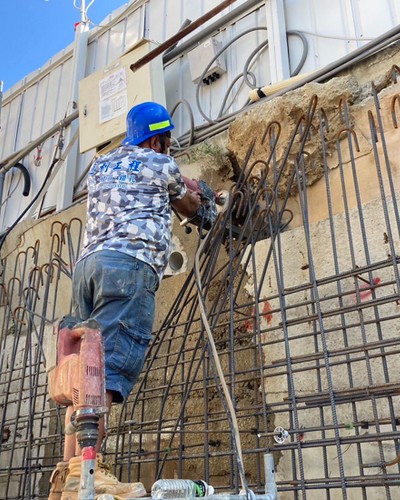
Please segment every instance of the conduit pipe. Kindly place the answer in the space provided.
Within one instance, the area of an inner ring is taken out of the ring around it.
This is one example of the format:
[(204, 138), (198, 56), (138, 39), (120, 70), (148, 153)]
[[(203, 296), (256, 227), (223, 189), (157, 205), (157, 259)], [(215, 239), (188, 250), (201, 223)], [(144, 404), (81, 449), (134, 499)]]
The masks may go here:
[[(400, 38), (400, 25), (397, 26), (359, 48), (353, 51), (339, 59), (331, 63), (319, 70), (314, 71), (303, 78), (296, 78), (296, 81), (291, 84), (272, 94), (268, 93), (268, 96), (275, 97), (282, 95), (289, 91), (293, 90), (313, 81), (320, 82), (325, 80), (335, 75), (339, 72), (343, 70), (348, 66), (378, 51), (396, 41)], [(262, 97), (262, 88), (259, 88), (259, 97)], [(254, 92), (250, 94), (250, 98), (254, 98)], [(269, 89), (267, 85), (265, 89)]]
[(184, 266), (185, 260), (184, 254), (180, 251), (176, 250), (174, 250), (171, 254), (169, 258), (169, 266), (173, 272), (177, 272), (182, 270), (183, 266)]
[[(322, 82), (332, 77), (363, 59), (379, 51), (400, 39), (400, 24), (370, 42), (319, 70), (311, 73), (303, 78), (296, 78), (295, 82), (268, 96), (240, 110), (227, 115), (221, 119), (216, 119), (216, 124), (209, 126), (200, 127), (196, 129), (196, 142), (200, 142), (214, 135), (224, 132), (240, 113), (247, 111), (258, 104), (283, 95), (304, 85), (313, 81), (318, 82)], [(186, 133), (178, 139), (182, 148), (187, 147), (188, 140), (186, 136), (190, 135)]]

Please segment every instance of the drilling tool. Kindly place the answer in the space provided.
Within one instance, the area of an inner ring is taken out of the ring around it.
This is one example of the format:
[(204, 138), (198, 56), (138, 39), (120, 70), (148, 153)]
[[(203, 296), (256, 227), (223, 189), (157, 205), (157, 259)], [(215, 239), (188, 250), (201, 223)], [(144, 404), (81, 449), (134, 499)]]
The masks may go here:
[(216, 220), (218, 213), (222, 212), (226, 209), (228, 202), (228, 191), (215, 192), (205, 181), (192, 179), (183, 176), (184, 181), (189, 190), (199, 194), (202, 202), (197, 212), (194, 216), (183, 219), (180, 223), (181, 226), (185, 226), (185, 232), (190, 233), (191, 229), (187, 224), (191, 224), (198, 227), (199, 229), (210, 230)]
[(94, 319), (71, 327), (60, 328), (57, 347), (57, 365), (49, 371), (49, 397), (58, 404), (68, 406), (73, 405), (73, 413), (70, 422), (66, 422), (65, 434), (72, 434), (76, 432), (76, 437), (82, 452), (81, 477), (78, 500), (95, 500), (94, 477), (96, 458), (96, 445), (98, 437), (98, 427), (99, 419), (107, 413), (105, 393), (105, 384), (104, 351), (102, 337), (98, 324)]
[(229, 236), (235, 239), (240, 238), (245, 242), (250, 236), (257, 241), (266, 239), (271, 237), (271, 233), (275, 233), (284, 231), (293, 219), (293, 212), (288, 209), (284, 209), (281, 214), (274, 213), (270, 208), (266, 209), (266, 203), (264, 200), (264, 209), (261, 197), (259, 203), (252, 211), (250, 224), (247, 207), (248, 203), (248, 194), (237, 191), (238, 196), (234, 199), (229, 191), (224, 190), (216, 193), (209, 185), (202, 180), (194, 180), (183, 176), (183, 179), (189, 190), (199, 194), (202, 202), (197, 212), (194, 216), (181, 220), (180, 225), (185, 227), (187, 233), (191, 232), (190, 224), (196, 226), (201, 237), (203, 230), (209, 231), (213, 226), (219, 213), (223, 213), (227, 211), (229, 206), (231, 213), (230, 222), (226, 224), (225, 237), (222, 241), (225, 242), (225, 238)]

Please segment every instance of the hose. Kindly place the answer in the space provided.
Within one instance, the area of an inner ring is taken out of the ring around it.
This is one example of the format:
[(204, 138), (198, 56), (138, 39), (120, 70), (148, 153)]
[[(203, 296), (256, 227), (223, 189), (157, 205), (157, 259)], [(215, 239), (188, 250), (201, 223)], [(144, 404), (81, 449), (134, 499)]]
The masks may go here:
[(19, 162), (13, 166), (16, 168), (21, 171), (22, 175), (23, 175), (24, 181), (23, 196), (28, 196), (30, 192), (31, 182), (29, 171), (27, 169), (22, 163)]
[[(200, 272), (200, 256), (205, 245), (210, 238), (212, 231), (210, 231), (205, 238), (201, 241), (195, 254), (194, 267), (195, 279), (198, 291), (198, 300), (200, 313), (204, 327), (206, 331), (213, 360), (221, 387), (225, 398), (225, 402), (227, 407), (227, 411), (231, 425), (232, 436), (236, 452), (242, 489), (246, 491), (248, 498), (252, 498), (255, 494), (249, 488), (247, 483), (244, 468), (239, 429), (235, 411), (228, 387), (225, 380), (218, 353), (208, 320), (202, 293), (202, 286)], [(200, 232), (201, 235), (201, 227)]]
[(51, 174), (51, 173), (59, 159), (54, 159), (50, 166), (50, 167), (47, 173), (44, 181), (41, 187), (33, 199), (12, 224), (7, 229), (0, 237), (0, 251), (7, 237), (16, 226), (23, 218), (30, 209), (31, 207), (37, 200), (41, 194), (44, 187), (47, 181)]

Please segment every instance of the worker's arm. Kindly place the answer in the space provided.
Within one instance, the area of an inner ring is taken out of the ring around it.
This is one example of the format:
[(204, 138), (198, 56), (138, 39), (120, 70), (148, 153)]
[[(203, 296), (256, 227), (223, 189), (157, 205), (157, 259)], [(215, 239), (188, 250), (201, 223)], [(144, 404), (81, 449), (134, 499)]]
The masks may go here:
[(199, 193), (193, 192), (188, 189), (183, 197), (172, 202), (172, 205), (175, 210), (181, 214), (186, 217), (191, 217), (195, 215), (197, 211), (201, 204), (201, 199)]

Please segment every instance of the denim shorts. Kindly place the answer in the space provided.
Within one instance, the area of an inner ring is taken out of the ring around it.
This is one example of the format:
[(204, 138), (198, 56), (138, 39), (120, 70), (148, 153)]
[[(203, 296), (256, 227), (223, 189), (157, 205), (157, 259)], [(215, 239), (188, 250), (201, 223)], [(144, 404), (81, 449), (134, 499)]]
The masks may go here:
[(100, 324), (104, 341), (105, 358), (106, 390), (113, 392), (113, 402), (121, 402), (127, 398), (138, 378), (143, 367), (147, 348), (151, 337), (155, 306), (155, 293), (158, 287), (158, 276), (151, 266), (140, 260), (117, 251), (101, 250), (88, 255), (77, 263), (73, 275), (73, 314), (82, 320), (93, 319)]

